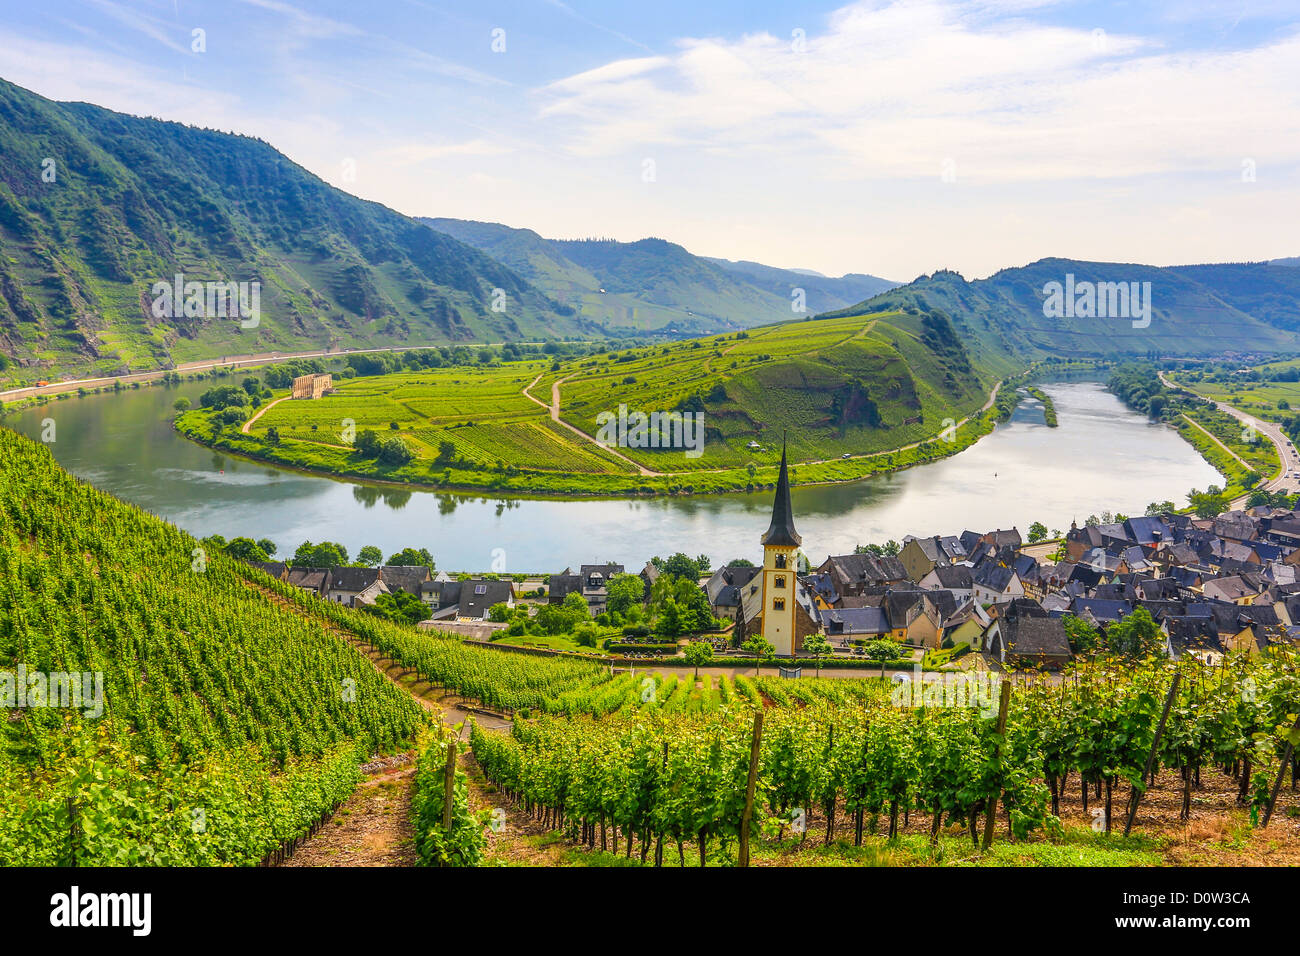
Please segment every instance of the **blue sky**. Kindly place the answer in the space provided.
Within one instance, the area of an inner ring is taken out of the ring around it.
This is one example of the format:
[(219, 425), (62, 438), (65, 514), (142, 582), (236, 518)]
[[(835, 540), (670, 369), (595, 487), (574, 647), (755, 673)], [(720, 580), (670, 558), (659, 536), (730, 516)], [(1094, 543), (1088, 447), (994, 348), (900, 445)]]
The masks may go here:
[(1035, 0), (865, 0), (859, 3), (659, 2), (356, 0), (52, 0), (22, 5), (7, 0), (0, 18), (0, 75), (45, 96), (255, 135), (338, 187), (410, 214), (484, 219), (533, 228), (547, 237), (661, 235), (695, 252), (838, 274), (855, 270), (905, 280), (944, 266), (974, 277), (1050, 255), (1157, 263), (1259, 259), (1300, 254), (1300, 17), (1294, 2), (1057, 3)]

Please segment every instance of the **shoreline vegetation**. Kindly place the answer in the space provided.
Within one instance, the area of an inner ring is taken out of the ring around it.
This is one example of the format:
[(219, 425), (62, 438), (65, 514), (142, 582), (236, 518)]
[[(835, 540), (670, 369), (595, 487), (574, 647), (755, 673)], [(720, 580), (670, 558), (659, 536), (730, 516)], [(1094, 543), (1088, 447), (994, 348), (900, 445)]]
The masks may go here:
[[(288, 401), (290, 379), (325, 368), (291, 365), (203, 393), (195, 407), (179, 406), (175, 430), (199, 444), (245, 458), (311, 474), (454, 492), (502, 492), (521, 496), (626, 497), (760, 492), (775, 487), (781, 439), (789, 441), (793, 484), (812, 485), (854, 481), (938, 460), (964, 450), (1012, 414), (1021, 388), (1043, 363), (1003, 376), (986, 369), (977, 372), (945, 316), (914, 309), (832, 320), (808, 320), (675, 343), (574, 351), (506, 348), (465, 359), (430, 350), (388, 358), (349, 356), (321, 399)], [(650, 422), (651, 441), (627, 427), (637, 416)], [(662, 446), (654, 422), (676, 420), (672, 442), (665, 425)], [(618, 418), (617, 440), (608, 437), (613, 416)]]
[(1027, 385), (1024, 390), (1043, 405), (1046, 426), (1054, 428), (1059, 426), (1054, 403), (1050, 397), (1039, 387), (1032, 385)]

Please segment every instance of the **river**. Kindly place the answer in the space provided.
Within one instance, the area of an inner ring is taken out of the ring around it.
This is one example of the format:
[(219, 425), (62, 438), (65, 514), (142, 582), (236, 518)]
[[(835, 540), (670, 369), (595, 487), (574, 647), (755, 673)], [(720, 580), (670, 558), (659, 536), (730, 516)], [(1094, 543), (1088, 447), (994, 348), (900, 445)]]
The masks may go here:
[[(169, 425), (172, 404), (181, 395), (194, 398), (211, 383), (188, 383), (55, 401), (6, 416), (4, 424), (37, 439), (53, 431), (50, 447), (62, 465), (79, 476), (202, 537), (214, 533), (272, 539), (284, 557), (305, 540), (341, 542), (352, 554), (372, 543), (388, 554), (405, 546), (429, 547), (440, 569), (553, 572), (583, 563), (617, 561), (636, 571), (652, 554), (708, 554), (715, 565), (736, 557), (758, 560), (770, 512), (771, 493), (683, 498), (557, 501), (397, 490), (294, 473), (244, 461), (191, 444)], [(1220, 477), (1175, 431), (1132, 412), (1096, 382), (1073, 382), (1042, 385), (1057, 406), (1059, 428), (1047, 428), (1040, 403), (1026, 398), (1009, 422), (953, 458), (888, 475), (832, 486), (794, 488), (795, 521), (811, 560), (907, 534), (959, 533), (1017, 526), (1023, 534), (1034, 520), (1058, 530), (1105, 510), (1139, 513), (1154, 499), (1182, 502), (1187, 490), (1221, 482)]]

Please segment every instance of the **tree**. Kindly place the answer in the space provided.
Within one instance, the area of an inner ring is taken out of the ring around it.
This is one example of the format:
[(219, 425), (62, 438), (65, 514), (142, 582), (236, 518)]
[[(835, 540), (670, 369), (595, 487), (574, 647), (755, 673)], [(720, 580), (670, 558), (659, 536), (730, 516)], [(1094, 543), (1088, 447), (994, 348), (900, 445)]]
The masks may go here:
[(866, 644), (865, 649), (866, 656), (870, 659), (879, 661), (881, 665), (881, 677), (884, 678), (886, 665), (890, 661), (897, 660), (900, 655), (900, 650), (897, 644), (890, 640), (874, 640)]
[(357, 555), (357, 559), (358, 563), (366, 567), (374, 567), (380, 564), (383, 558), (383, 552), (377, 547), (372, 545), (362, 546)]
[(820, 669), (823, 659), (833, 654), (833, 649), (831, 645), (821, 633), (815, 633), (805, 638), (803, 644), (803, 651), (813, 656), (815, 663), (816, 675), (820, 677)]
[(275, 543), (269, 539), (263, 538), (257, 541), (258, 546), (269, 556), (275, 555), (278, 549)]
[[(698, 559), (693, 559), (681, 552), (677, 552), (662, 563), (660, 570), (665, 575), (689, 579), (694, 583), (698, 583), (698, 580), (703, 573)], [(707, 568), (708, 562), (707, 557), (701, 556)]]
[(760, 634), (754, 634), (741, 644), (741, 649), (752, 655), (756, 660), (756, 677), (759, 673), (762, 662), (773, 660), (775, 655), (775, 647)]
[(1146, 608), (1141, 607), (1120, 621), (1110, 625), (1105, 634), (1106, 647), (1112, 653), (1134, 660), (1139, 660), (1163, 654), (1163, 643), (1159, 627)]
[(360, 606), (362, 610), (398, 623), (413, 625), (429, 617), (429, 610), (421, 599), (404, 591), (378, 595), (373, 604)]
[(295, 552), (292, 562), (296, 567), (331, 567), (344, 566), (348, 564), (348, 551), (343, 545), (333, 542), (323, 542), (314, 545), (311, 541), (304, 541)]
[(383, 463), (391, 466), (398, 467), (408, 464), (415, 458), (414, 453), (404, 439), (399, 436), (395, 436), (383, 442), (378, 458)]
[(408, 547), (388, 557), (387, 566), (427, 566), (431, 571), (436, 569), (435, 563), (429, 551), (425, 548), (415, 549)]
[(610, 614), (625, 615), (634, 607), (642, 604), (645, 593), (645, 584), (639, 575), (627, 574), (617, 574), (608, 581), (606, 586), (607, 596), (607, 609)]
[(379, 456), (381, 448), (381, 442), (376, 432), (370, 429), (363, 429), (356, 437), (354, 441), (355, 451), (363, 457), (372, 458)]
[(512, 612), (512, 608), (505, 602), (499, 602), (492, 605), (489, 609), (489, 614), (488, 619), (493, 622), (505, 622), (510, 619)]
[(726, 566), (729, 567), (755, 567), (754, 562), (744, 558), (735, 558), (728, 562)]
[(686, 648), (685, 656), (687, 664), (694, 667), (694, 680), (699, 680), (699, 667), (712, 661), (714, 655), (712, 644), (706, 641), (690, 642)]
[(224, 551), (233, 557), (248, 562), (264, 562), (269, 560), (269, 555), (258, 543), (247, 537), (238, 537), (225, 544)]
[(273, 446), (278, 446), (281, 441), (281, 437), (277, 427), (271, 426), (267, 431), (265, 437), (266, 443)]
[(173, 407), (178, 413), (182, 413), (188, 410), (191, 406), (191, 400), (186, 397), (181, 397), (174, 402)]
[(1048, 533), (1048, 529), (1043, 523), (1035, 521), (1030, 526), (1028, 530), (1028, 539), (1029, 543), (1037, 543), (1047, 538)]
[(1215, 517), (1228, 509), (1229, 502), (1223, 490), (1214, 485), (1209, 485), (1204, 493), (1193, 488), (1188, 494), (1189, 503), (1198, 517), (1205, 518)]
[(1067, 636), (1071, 651), (1077, 655), (1085, 655), (1093, 653), (1097, 648), (1101, 637), (1096, 630), (1085, 621), (1072, 614), (1065, 614), (1062, 619), (1062, 624)]

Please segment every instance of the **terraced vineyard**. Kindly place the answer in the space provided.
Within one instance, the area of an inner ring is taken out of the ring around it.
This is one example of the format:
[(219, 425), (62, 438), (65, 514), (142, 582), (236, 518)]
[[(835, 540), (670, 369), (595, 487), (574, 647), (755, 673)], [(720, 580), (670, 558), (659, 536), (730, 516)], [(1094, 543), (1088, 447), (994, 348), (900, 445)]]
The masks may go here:
[[(958, 451), (990, 429), (994, 414), (980, 414), (994, 380), (972, 364), (947, 320), (916, 311), (787, 323), (725, 336), (626, 350), (561, 362), (516, 361), (485, 368), (454, 367), (336, 381), (336, 392), (316, 401), (281, 401), (258, 416), (246, 433), (215, 421), (213, 414), (199, 409), (181, 415), (176, 426), (192, 439), (244, 454), (333, 473), (444, 487), (483, 487), (527, 493), (612, 494), (752, 490), (774, 482), (780, 435), (788, 429), (796, 482), (848, 480), (925, 461)], [(674, 448), (657, 448), (621, 441), (602, 426), (625, 410), (628, 415), (703, 413), (702, 447), (679, 430)], [(349, 429), (356, 434), (369, 429), (382, 440), (400, 435), (416, 457), (409, 464), (384, 464), (354, 452), (346, 443)], [(558, 393), (560, 421), (550, 415)]]
[[(350, 792), (359, 778), (359, 761), (403, 745), (426, 721), (423, 710), (317, 622), (286, 612), (246, 583), (233, 559), (206, 553), (192, 537), (73, 478), (57, 466), (45, 448), (0, 428), (0, 679), (7, 690), (0, 740), (0, 861), (35, 865), (132, 864), (165, 865), (255, 864), (305, 832)], [(24, 699), (13, 699), (25, 676)]]

